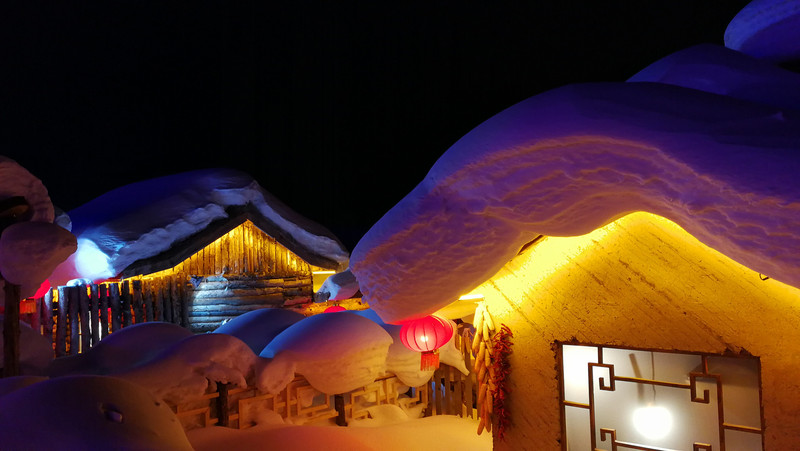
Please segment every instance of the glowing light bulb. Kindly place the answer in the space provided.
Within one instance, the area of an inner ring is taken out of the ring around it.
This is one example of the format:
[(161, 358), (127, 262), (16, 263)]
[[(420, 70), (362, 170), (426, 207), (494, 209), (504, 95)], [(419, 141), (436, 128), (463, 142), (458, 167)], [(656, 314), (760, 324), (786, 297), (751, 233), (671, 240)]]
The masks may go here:
[(425, 342), (429, 341), (428, 340), (428, 337), (425, 335), (424, 335), (420, 337), (420, 341)]
[(650, 405), (636, 409), (633, 414), (633, 423), (636, 430), (645, 437), (651, 439), (660, 439), (665, 437), (670, 433), (673, 423), (672, 415), (666, 408), (659, 406)]

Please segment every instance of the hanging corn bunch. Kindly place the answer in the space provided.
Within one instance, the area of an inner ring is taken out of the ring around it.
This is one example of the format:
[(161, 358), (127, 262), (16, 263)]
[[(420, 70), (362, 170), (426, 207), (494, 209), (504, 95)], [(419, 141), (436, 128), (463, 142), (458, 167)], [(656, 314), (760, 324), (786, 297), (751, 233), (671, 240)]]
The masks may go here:
[(494, 369), (491, 361), (492, 345), (492, 336), (495, 332), (494, 322), (484, 303), (480, 303), (476, 308), (474, 325), (475, 333), (472, 343), (472, 350), (475, 357), (473, 370), (476, 375), (477, 383), (477, 406), (480, 416), (477, 434), (481, 435), (484, 429), (491, 432), (492, 424), (491, 415), (493, 407), (493, 399), (492, 390), (494, 386)]
[(497, 417), (498, 435), (501, 439), (508, 420), (505, 408), (505, 400), (508, 390), (506, 386), (506, 377), (509, 371), (508, 356), (510, 352), (510, 344), (511, 330), (504, 324), (499, 330), (484, 303), (480, 303), (476, 309), (474, 325), (475, 333), (472, 343), (472, 349), (475, 359), (473, 370), (476, 376), (478, 386), (477, 393), (477, 407), (480, 414), (479, 426), (477, 432), (479, 436), (484, 429), (491, 433), (493, 414)]

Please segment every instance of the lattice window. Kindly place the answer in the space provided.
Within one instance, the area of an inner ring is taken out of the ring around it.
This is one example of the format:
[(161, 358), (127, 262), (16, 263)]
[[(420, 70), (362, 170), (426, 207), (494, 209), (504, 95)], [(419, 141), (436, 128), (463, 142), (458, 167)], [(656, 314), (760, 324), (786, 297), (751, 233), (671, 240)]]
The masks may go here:
[(763, 420), (761, 414), (760, 361), (753, 357), (731, 357), (698, 353), (660, 352), (585, 345), (563, 345), (559, 346), (563, 449), (572, 451), (663, 450), (714, 451), (763, 450)]

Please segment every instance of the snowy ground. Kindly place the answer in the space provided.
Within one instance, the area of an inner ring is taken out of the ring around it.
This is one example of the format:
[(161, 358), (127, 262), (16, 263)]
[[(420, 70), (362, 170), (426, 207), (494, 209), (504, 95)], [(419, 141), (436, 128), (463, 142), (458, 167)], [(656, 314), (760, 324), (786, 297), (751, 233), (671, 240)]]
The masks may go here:
[(492, 449), (492, 439), (490, 434), (476, 435), (477, 421), (453, 416), (436, 416), (399, 422), (379, 421), (379, 425), (362, 427), (298, 426), (282, 424), (265, 425), (243, 430), (224, 428), (210, 428), (193, 430), (188, 433), (189, 442), (198, 451), (227, 451), (232, 449), (263, 450), (281, 449), (304, 450), (336, 450), (359, 451), (363, 450), (400, 451), (412, 450), (419, 451), (434, 450), (438, 451), (455, 450), (463, 451)]

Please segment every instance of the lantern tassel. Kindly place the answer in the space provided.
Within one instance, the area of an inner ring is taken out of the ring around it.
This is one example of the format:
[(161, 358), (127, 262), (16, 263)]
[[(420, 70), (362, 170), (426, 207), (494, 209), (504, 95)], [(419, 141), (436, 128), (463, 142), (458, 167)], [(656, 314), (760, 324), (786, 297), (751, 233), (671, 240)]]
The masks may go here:
[(439, 359), (438, 352), (434, 351), (427, 351), (421, 353), (421, 364), (420, 371), (434, 370), (439, 368)]

